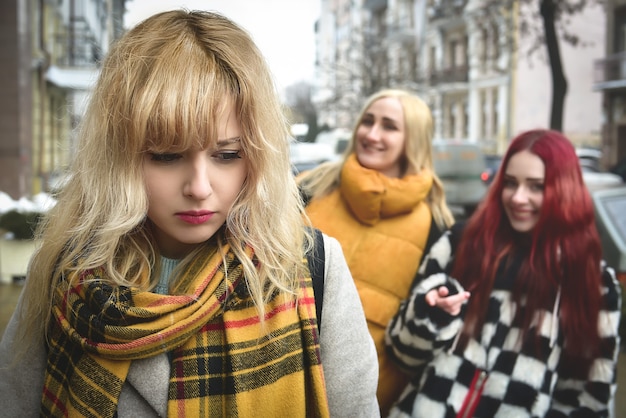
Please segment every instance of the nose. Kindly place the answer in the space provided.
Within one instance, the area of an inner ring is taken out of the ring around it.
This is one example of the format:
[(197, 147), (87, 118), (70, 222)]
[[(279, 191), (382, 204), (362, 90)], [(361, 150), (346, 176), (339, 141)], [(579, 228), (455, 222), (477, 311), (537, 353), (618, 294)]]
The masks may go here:
[(369, 129), (366, 134), (366, 139), (371, 140), (379, 140), (381, 131), (380, 126), (377, 124), (373, 124)]
[(212, 194), (212, 190), (210, 178), (210, 165), (206, 158), (201, 153), (193, 157), (189, 163), (183, 188), (184, 195), (193, 199), (200, 200), (206, 199)]
[(520, 187), (517, 187), (512, 197), (512, 201), (515, 203), (526, 203), (528, 200), (528, 193), (527, 189), (523, 186), (518, 186)]

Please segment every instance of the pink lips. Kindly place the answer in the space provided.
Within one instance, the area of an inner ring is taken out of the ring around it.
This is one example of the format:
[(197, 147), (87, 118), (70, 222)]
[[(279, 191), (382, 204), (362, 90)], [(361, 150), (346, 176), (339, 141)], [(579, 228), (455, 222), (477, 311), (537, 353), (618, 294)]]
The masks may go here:
[(512, 210), (511, 213), (513, 216), (514, 217), (518, 219), (525, 219), (530, 217), (533, 216), (534, 212), (535, 211), (525, 210)]
[(197, 225), (202, 224), (210, 220), (214, 213), (209, 211), (189, 211), (185, 212), (180, 212), (175, 215), (181, 220), (185, 222), (190, 224)]

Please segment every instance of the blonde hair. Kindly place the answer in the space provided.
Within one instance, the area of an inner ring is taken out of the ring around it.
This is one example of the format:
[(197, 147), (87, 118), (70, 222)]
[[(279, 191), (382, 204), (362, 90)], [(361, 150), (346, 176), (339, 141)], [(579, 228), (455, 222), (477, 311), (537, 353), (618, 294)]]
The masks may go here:
[[(24, 292), (26, 299), (22, 337), (29, 341), (44, 333), (50, 319), (53, 300), (52, 290), (67, 274), (104, 265), (113, 285), (136, 286), (147, 291), (155, 285), (149, 281), (159, 255), (146, 218), (148, 207), (143, 177), (142, 162), (144, 152), (210, 146), (217, 138), (215, 121), (227, 102), (233, 102), (242, 128), (241, 146), (248, 165), (248, 175), (219, 235), (219, 242), (227, 241), (242, 263), (248, 287), (262, 319), (265, 301), (275, 290), (295, 294), (297, 276), (303, 271), (303, 251), (311, 248), (311, 235), (304, 229), (305, 220), (298, 190), (290, 170), (288, 136), (289, 132), (272, 76), (262, 55), (247, 32), (226, 17), (210, 12), (178, 10), (153, 15), (127, 32), (112, 48), (104, 63), (79, 131), (79, 141), (68, 181), (58, 196), (58, 203), (46, 216), (38, 232), (42, 244), (31, 261)], [(247, 244), (254, 249), (258, 267), (244, 253)], [(187, 263), (195, 254), (190, 254), (181, 264)]]
[(440, 229), (444, 229), (451, 226), (454, 221), (453, 215), (446, 203), (443, 185), (441, 181), (434, 171), (432, 153), (433, 121), (431, 111), (424, 101), (415, 95), (407, 91), (398, 89), (384, 89), (368, 97), (355, 123), (350, 141), (340, 161), (336, 162), (323, 164), (310, 171), (299, 176), (298, 180), (305, 193), (313, 199), (326, 195), (339, 186), (341, 171), (349, 155), (355, 152), (356, 144), (355, 137), (363, 116), (372, 104), (376, 101), (383, 98), (396, 98), (401, 104), (404, 114), (405, 136), (406, 134), (404, 162), (405, 170), (403, 174), (416, 173), (427, 170), (433, 173), (433, 185), (427, 197), (426, 202), (430, 207), (434, 220)]

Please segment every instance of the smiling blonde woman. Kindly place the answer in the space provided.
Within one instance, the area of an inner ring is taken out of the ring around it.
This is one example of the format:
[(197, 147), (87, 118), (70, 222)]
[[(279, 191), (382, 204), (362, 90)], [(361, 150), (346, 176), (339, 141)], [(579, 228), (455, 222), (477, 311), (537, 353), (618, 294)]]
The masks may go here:
[(383, 417), (402, 391), (408, 379), (407, 375), (396, 367), (387, 354), (384, 345), (384, 333), (386, 325), (396, 312), (402, 300), (407, 296), (422, 257), (436, 239), (454, 220), (446, 203), (442, 183), (434, 171), (432, 149), (433, 123), (431, 111), (423, 100), (408, 91), (390, 89), (381, 91), (369, 97), (357, 118), (350, 142), (341, 161), (322, 165), (298, 177), (300, 186), (309, 203), (306, 210), (314, 226), (340, 241), (361, 298), (370, 331), (377, 348), (380, 372), (377, 394)]

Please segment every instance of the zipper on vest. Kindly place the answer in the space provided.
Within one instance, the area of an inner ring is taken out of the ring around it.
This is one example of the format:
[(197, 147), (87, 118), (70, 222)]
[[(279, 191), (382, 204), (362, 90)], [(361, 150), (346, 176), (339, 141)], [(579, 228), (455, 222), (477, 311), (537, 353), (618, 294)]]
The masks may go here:
[(488, 377), (487, 371), (479, 369), (475, 371), (474, 377), (471, 384), (460, 411), (457, 415), (457, 418), (469, 418), (473, 417), (474, 412), (478, 404), (483, 391), (484, 385)]

